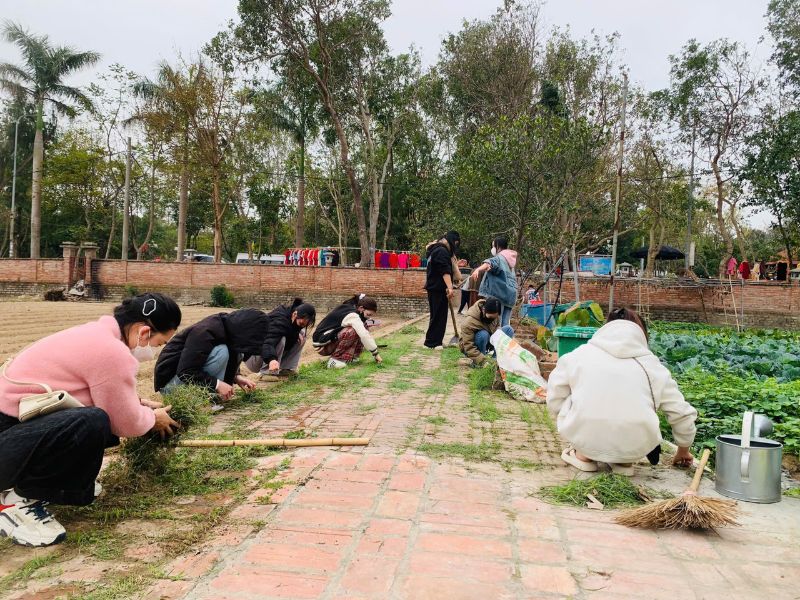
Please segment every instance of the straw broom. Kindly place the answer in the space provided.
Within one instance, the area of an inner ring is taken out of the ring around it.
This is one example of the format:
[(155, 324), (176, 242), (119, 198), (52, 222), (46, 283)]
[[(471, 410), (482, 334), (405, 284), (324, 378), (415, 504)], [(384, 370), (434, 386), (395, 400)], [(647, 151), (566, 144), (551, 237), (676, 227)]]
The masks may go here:
[(736, 520), (738, 509), (736, 502), (730, 500), (702, 497), (697, 495), (704, 468), (710, 456), (710, 450), (705, 448), (690, 486), (680, 497), (650, 504), (623, 512), (614, 520), (618, 523), (630, 527), (654, 529), (708, 529), (728, 525), (739, 525)]

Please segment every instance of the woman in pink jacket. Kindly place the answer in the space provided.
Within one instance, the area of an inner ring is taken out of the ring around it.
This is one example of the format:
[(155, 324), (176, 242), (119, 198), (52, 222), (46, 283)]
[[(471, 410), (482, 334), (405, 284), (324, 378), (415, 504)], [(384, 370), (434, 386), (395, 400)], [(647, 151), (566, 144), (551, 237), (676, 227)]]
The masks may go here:
[[(114, 309), (113, 315), (50, 335), (25, 349), (0, 369), (0, 534), (26, 546), (46, 546), (63, 540), (67, 533), (48, 511), (46, 504), (89, 505), (95, 497), (96, 479), (100, 469), (105, 448), (117, 445), (120, 437), (136, 437), (153, 430), (164, 437), (172, 434), (177, 424), (168, 415), (170, 407), (139, 398), (135, 384), (139, 362), (153, 360), (155, 348), (166, 344), (181, 322), (181, 310), (171, 298), (157, 293), (147, 293), (126, 300)], [(20, 421), (20, 400), (45, 391), (45, 386), (66, 392), (83, 405)]]

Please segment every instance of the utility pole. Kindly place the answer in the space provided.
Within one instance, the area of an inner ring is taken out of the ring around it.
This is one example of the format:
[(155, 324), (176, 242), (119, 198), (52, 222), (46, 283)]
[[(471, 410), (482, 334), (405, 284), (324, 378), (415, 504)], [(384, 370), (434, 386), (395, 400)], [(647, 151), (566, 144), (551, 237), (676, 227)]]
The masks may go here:
[(628, 86), (628, 76), (626, 72), (623, 76), (622, 102), (621, 115), (621, 126), (619, 142), (619, 147), (618, 166), (616, 180), (616, 192), (613, 233), (611, 275), (609, 299), (609, 313), (614, 309), (614, 289), (618, 240), (619, 228), (619, 212), (623, 163), (626, 120), (626, 110)]
[(691, 267), (690, 260), (692, 237), (693, 205), (694, 174), (695, 164), (695, 148), (697, 121), (695, 118), (692, 131), (692, 145), (690, 161), (690, 175), (688, 191), (687, 226), (687, 236), (685, 258), (685, 267), (687, 275)]
[(26, 116), (23, 114), (18, 117), (15, 124), (14, 145), (13, 164), (12, 185), (11, 204), (10, 227), (9, 254), (9, 258), (15, 258), (15, 222), (16, 218), (15, 195), (17, 160), (17, 152), (18, 130), (20, 120)]
[(132, 159), (131, 142), (131, 138), (127, 137), (127, 150), (124, 192), (123, 213), (122, 236), (122, 248), (121, 259), (127, 261), (128, 259), (129, 231), (130, 188), (131, 165)]

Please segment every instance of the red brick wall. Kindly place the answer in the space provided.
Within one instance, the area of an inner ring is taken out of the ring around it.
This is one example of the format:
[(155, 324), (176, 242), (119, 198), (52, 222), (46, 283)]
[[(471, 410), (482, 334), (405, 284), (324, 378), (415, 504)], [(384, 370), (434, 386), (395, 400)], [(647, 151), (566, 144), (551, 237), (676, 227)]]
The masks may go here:
[(61, 283), (63, 275), (63, 261), (59, 259), (2, 259), (0, 263), (0, 282), (22, 282), (26, 283), (55, 284)]

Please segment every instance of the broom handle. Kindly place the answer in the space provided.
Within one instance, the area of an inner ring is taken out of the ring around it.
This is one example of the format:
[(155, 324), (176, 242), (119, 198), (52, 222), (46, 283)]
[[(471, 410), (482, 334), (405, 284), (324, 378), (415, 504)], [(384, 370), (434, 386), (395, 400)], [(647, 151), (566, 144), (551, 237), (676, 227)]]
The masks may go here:
[(205, 439), (195, 439), (179, 440), (176, 445), (180, 447), (197, 447), (201, 448), (218, 447), (245, 446), (290, 447), (331, 446), (366, 446), (369, 442), (369, 438), (335, 438), (313, 439), (286, 439), (280, 438), (268, 439), (239, 439), (227, 440)]
[(709, 459), (710, 455), (710, 451), (707, 447), (703, 452), (699, 463), (688, 491), (696, 492), (698, 491), (704, 469)]
[(460, 337), (456, 321), (454, 309), (452, 303), (451, 304), (449, 297), (447, 300), (451, 317), (455, 335), (456, 337)]

